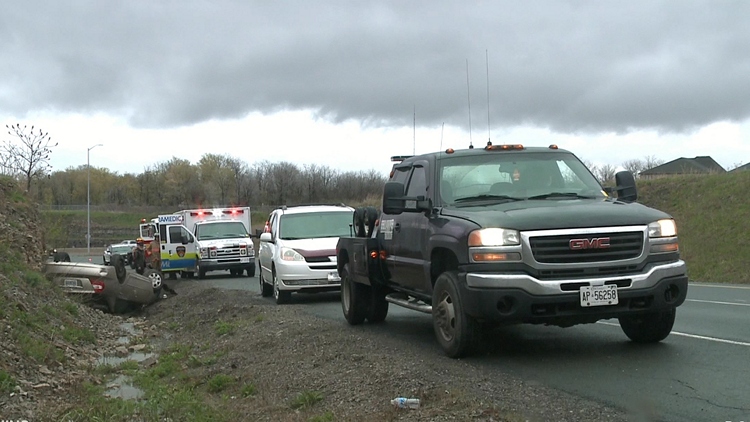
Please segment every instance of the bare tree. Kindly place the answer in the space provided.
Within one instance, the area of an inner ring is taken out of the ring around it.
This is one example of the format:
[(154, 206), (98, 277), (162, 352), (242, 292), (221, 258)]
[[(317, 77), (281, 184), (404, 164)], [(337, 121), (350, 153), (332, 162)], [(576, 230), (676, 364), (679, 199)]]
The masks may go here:
[(40, 177), (48, 173), (51, 168), (49, 161), (51, 152), (51, 148), (57, 146), (57, 143), (51, 145), (51, 138), (48, 133), (38, 128), (38, 132), (35, 132), (33, 124), (27, 134), (26, 124), (22, 127), (17, 122), (15, 125), (5, 126), (9, 129), (8, 134), (15, 136), (20, 140), (20, 145), (14, 142), (8, 141), (5, 142), (3, 155), (9, 157), (8, 159), (14, 170), (23, 176), (26, 180), (26, 191), (30, 190), (32, 179)]
[(644, 170), (648, 170), (658, 166), (664, 163), (664, 161), (660, 159), (659, 160), (656, 156), (650, 155), (652, 156), (646, 156), (644, 159)]
[(605, 164), (595, 169), (597, 170), (594, 173), (594, 174), (602, 185), (607, 184), (613, 182), (615, 177), (616, 169), (615, 167), (609, 164)]
[(622, 163), (622, 167), (626, 170), (630, 172), (637, 178), (642, 171), (646, 170), (646, 166), (645, 161), (640, 160), (636, 159), (632, 159), (626, 161)]

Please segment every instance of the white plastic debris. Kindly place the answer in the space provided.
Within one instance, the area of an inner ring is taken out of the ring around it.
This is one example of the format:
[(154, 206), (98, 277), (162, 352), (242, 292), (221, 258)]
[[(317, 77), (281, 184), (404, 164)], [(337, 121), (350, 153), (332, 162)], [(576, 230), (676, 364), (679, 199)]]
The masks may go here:
[(418, 409), (420, 405), (420, 400), (415, 398), (398, 397), (392, 400), (391, 399), (391, 404), (397, 407), (401, 408), (414, 409)]

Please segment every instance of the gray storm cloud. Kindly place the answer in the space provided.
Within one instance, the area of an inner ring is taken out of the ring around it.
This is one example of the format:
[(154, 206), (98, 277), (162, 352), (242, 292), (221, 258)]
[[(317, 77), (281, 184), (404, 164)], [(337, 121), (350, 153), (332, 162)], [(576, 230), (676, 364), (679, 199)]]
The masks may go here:
[(73, 2), (13, 1), (0, 18), (0, 114), (22, 115), (39, 110), (66, 112), (103, 112), (124, 116), (133, 126), (166, 128), (215, 119), (239, 118), (251, 112), (272, 113), (279, 110), (312, 109), (322, 118), (337, 122), (353, 119), (369, 126), (411, 126), (415, 108), (419, 126), (439, 127), (442, 123), (469, 128), (469, 97), (474, 128), (483, 128), (489, 118), (493, 129), (525, 123), (562, 132), (623, 132), (640, 129), (679, 132), (721, 120), (740, 121), (750, 117), (750, 24), (750, 1), (650, 1), (612, 2), (586, 1), (465, 2), (403, 1), (164, 1), (122, 2), (80, 1)]

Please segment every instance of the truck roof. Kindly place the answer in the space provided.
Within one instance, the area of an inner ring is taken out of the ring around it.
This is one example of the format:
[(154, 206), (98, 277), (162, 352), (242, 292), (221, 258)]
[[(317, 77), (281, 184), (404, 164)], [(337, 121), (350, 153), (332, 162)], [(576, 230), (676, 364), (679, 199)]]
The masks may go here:
[[(449, 148), (443, 151), (434, 152), (411, 156), (397, 156), (391, 157), (391, 161), (406, 162), (412, 162), (421, 158), (447, 156), (455, 157), (468, 156), (473, 156), (485, 154), (522, 154), (544, 152), (570, 153), (570, 151), (558, 148), (555, 144), (545, 147), (526, 147), (520, 144), (499, 144), (482, 147), (459, 149)], [(396, 162), (395, 166), (399, 166)]]

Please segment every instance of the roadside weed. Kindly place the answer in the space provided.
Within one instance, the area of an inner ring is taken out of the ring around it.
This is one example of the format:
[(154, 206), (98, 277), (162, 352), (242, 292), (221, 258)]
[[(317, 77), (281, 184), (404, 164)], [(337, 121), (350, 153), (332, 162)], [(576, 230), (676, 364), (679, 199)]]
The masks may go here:
[(242, 397), (248, 397), (253, 396), (257, 393), (257, 389), (255, 385), (251, 383), (250, 383), (243, 385), (241, 392)]
[(234, 378), (228, 375), (222, 374), (217, 374), (208, 381), (208, 392), (215, 393), (223, 391), (227, 388), (234, 383)]
[(223, 321), (224, 320), (220, 320), (215, 323), (214, 327), (217, 334), (221, 336), (222, 335), (230, 334), (234, 332), (235, 328), (235, 325), (229, 322)]
[(308, 408), (323, 400), (323, 394), (319, 392), (315, 391), (306, 390), (297, 395), (297, 397), (290, 403), (290, 407), (295, 410), (299, 409)]

